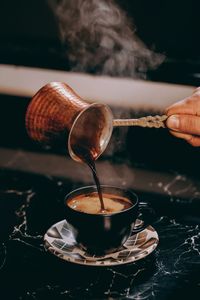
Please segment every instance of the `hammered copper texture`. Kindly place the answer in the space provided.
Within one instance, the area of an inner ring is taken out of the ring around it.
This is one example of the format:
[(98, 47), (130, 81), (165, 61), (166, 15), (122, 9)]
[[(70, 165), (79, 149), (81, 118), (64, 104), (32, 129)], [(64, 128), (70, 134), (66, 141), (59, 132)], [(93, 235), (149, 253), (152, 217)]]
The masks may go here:
[(51, 82), (40, 89), (33, 97), (28, 107), (26, 114), (26, 128), (29, 135), (33, 140), (41, 142), (47, 142), (51, 141), (52, 137), (59, 137), (62, 132), (69, 132), (75, 119), (82, 110), (89, 106), (86, 102), (81, 99), (67, 84), (59, 82)]

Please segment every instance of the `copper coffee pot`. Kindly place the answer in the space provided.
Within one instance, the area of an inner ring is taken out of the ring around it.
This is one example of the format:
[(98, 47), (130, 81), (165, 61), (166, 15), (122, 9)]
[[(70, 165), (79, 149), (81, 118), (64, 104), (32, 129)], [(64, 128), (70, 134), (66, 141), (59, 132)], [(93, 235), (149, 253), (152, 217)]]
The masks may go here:
[(33, 97), (28, 107), (26, 114), (26, 126), (29, 136), (34, 140), (43, 143), (51, 143), (58, 138), (65, 135), (68, 150), (71, 157), (77, 161), (83, 161), (76, 152), (77, 147), (83, 146), (90, 150), (93, 158), (95, 160), (102, 154), (108, 144), (112, 134), (113, 126), (131, 126), (154, 127), (165, 127), (166, 116), (150, 116), (138, 119), (134, 119), (120, 120), (122, 119), (113, 120), (113, 116), (109, 107), (104, 104), (95, 103), (91, 104), (80, 98), (67, 84), (59, 82), (51, 82), (40, 89)]
[(50, 144), (62, 136), (65, 136), (68, 150), (71, 157), (77, 161), (81, 161), (75, 150), (75, 146), (83, 146), (89, 148), (94, 160), (98, 158), (105, 149), (111, 137), (113, 125), (113, 118), (111, 110), (107, 105), (95, 103), (90, 104), (80, 98), (67, 84), (59, 82), (51, 82), (40, 89), (33, 97), (28, 107), (26, 114), (26, 128), (29, 135), (33, 140), (43, 143)]

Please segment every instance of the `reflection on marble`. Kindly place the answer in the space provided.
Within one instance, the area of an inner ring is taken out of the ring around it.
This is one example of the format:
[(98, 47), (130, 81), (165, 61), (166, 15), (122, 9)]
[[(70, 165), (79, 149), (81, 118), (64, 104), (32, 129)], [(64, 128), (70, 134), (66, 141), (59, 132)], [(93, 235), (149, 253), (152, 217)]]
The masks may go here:
[[(170, 196), (173, 188), (173, 196), (176, 192), (175, 188), (184, 195), (185, 189), (183, 177), (175, 177), (174, 181), (168, 182), (157, 181), (157, 187), (166, 191), (166, 198), (159, 199), (159, 205), (157, 204), (155, 195), (140, 194), (156, 208), (157, 218), (153, 225), (159, 234), (160, 242), (158, 247), (151, 255), (140, 261), (123, 266), (99, 268), (75, 265), (62, 261), (45, 251), (43, 244), (43, 235), (50, 226), (64, 218), (63, 197), (67, 193), (81, 184), (54, 178), (17, 172), (1, 171), (0, 176), (0, 275), (0, 294), (4, 295), (3, 300), (12, 299), (34, 299), (38, 300), (49, 299), (99, 299), (159, 299), (200, 299), (200, 234), (199, 225), (190, 218), (180, 218), (180, 211), (184, 211), (183, 207), (186, 199), (177, 203), (178, 198)], [(163, 209), (159, 210), (161, 200), (166, 211), (163, 215)], [(195, 189), (191, 199), (198, 196)], [(173, 213), (169, 213), (172, 207)], [(186, 211), (188, 206), (186, 203)]]

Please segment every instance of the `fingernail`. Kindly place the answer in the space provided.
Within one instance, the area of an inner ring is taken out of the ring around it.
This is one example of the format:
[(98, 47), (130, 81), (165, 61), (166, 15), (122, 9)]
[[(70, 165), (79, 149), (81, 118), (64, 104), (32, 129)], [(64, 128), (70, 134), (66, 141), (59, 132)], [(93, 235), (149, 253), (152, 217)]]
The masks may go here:
[(179, 117), (174, 115), (170, 116), (167, 120), (167, 126), (172, 129), (177, 130), (179, 127)]

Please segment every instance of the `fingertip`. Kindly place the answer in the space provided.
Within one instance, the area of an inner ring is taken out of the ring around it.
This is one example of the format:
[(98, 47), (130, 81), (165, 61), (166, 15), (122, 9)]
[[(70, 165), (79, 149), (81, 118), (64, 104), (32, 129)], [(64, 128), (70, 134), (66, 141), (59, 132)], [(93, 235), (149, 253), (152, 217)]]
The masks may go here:
[(193, 136), (192, 135), (179, 132), (171, 130), (168, 131), (174, 136), (178, 138), (186, 140), (188, 142), (192, 140)]
[(193, 94), (200, 94), (200, 87), (197, 87), (193, 92)]
[(187, 142), (194, 147), (200, 147), (200, 138), (197, 137), (193, 137)]

